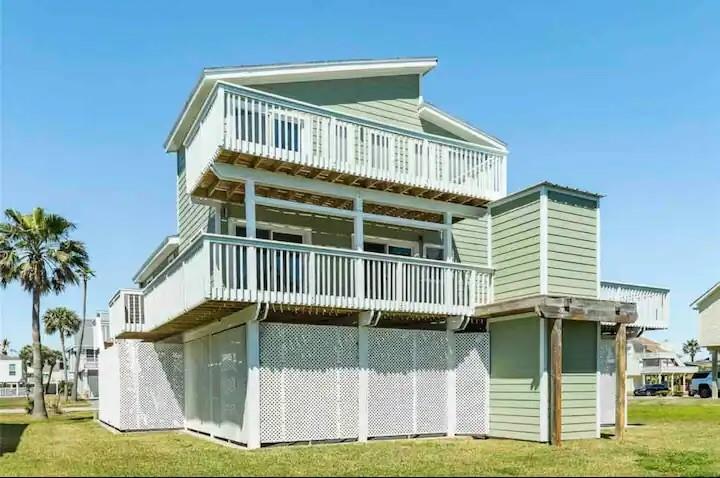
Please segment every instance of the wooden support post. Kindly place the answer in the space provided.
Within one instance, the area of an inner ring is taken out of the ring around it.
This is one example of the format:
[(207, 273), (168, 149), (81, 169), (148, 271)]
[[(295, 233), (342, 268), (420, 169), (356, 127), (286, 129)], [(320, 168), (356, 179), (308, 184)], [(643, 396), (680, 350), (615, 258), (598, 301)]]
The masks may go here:
[[(256, 239), (256, 206), (255, 183), (251, 178), (245, 181), (245, 200), (246, 237), (252, 239)], [(250, 293), (253, 300), (257, 299), (257, 251), (254, 245), (247, 248), (246, 264), (247, 270), (247, 282), (246, 286)]]
[(626, 363), (627, 359), (626, 342), (626, 324), (622, 323), (617, 325), (616, 330), (615, 348), (616, 362), (616, 399), (615, 422), (615, 438), (619, 440), (623, 438), (626, 424)]
[(561, 446), (562, 440), (562, 320), (558, 319), (553, 319), (550, 337), (550, 364), (551, 384), (550, 396), (551, 410), (550, 441), (552, 445)]
[(712, 356), (711, 379), (711, 396), (714, 400), (719, 398), (718, 391), (718, 348), (714, 348), (712, 351)]

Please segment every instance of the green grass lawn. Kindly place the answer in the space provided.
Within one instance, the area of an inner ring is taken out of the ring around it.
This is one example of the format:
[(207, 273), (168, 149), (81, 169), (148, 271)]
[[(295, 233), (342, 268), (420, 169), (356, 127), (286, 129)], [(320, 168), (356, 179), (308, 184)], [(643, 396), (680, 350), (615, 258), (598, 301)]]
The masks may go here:
[(0, 475), (352, 475), (679, 475), (720, 475), (720, 403), (697, 399), (665, 400), (631, 400), (629, 412), (630, 427), (622, 444), (609, 439), (567, 442), (559, 449), (542, 444), (506, 440), (434, 439), (386, 441), (332, 445), (274, 447), (253, 451), (238, 450), (179, 432), (112, 434), (94, 422), (90, 413), (84, 412), (53, 417), (50, 421), (38, 423), (22, 415), (0, 416), (0, 433), (5, 446), (12, 448), (17, 441), (17, 449), (0, 456)]
[[(4, 397), (0, 398), (0, 409), (5, 409), (24, 408), (28, 402), (27, 398), (23, 396), (19, 397)], [(85, 400), (79, 400), (75, 402), (68, 400), (62, 403), (64, 407), (80, 407), (89, 406), (89, 402)], [(48, 409), (57, 401), (57, 395), (45, 395), (46, 405)]]

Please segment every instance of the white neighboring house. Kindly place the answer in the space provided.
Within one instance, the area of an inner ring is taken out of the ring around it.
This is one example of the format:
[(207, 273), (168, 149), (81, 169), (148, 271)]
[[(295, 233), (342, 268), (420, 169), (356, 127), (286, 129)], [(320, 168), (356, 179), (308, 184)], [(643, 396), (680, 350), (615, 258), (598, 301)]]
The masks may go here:
[(99, 355), (108, 337), (109, 325), (108, 312), (99, 310), (94, 318), (85, 319), (82, 324), (85, 328), (82, 347), (80, 343), (80, 333), (76, 334), (74, 344), (67, 348), (69, 364), (68, 375), (70, 381), (74, 379), (76, 356), (80, 353), (80, 359), (78, 389), (78, 395), (85, 398), (95, 398), (99, 397), (98, 380), (98, 361)]
[[(600, 298), (604, 299), (631, 302), (637, 303), (638, 318), (635, 323), (627, 327), (628, 338), (638, 337), (648, 331), (668, 329), (669, 325), (669, 289), (651, 286), (637, 285), (621, 282), (601, 281)], [(616, 388), (614, 346), (614, 338), (615, 334), (613, 326), (605, 324), (602, 330), (598, 357), (600, 393), (600, 422), (604, 425), (615, 424), (615, 392)], [(627, 373), (626, 391), (631, 394), (638, 383), (642, 384), (643, 368), (642, 350), (638, 350), (633, 340), (628, 340)]]
[(681, 386), (681, 390), (684, 394), (687, 375), (692, 374), (698, 371), (698, 367), (684, 365), (669, 344), (656, 342), (643, 336), (629, 341), (630, 347), (628, 351), (628, 371), (630, 370), (631, 356), (634, 361), (633, 367), (638, 371), (632, 377), (628, 374), (628, 381), (632, 378), (632, 390), (628, 382), (629, 392), (648, 383), (666, 383), (671, 390)]
[(22, 382), (22, 369), (21, 360), (18, 356), (4, 355), (0, 355), (0, 396), (15, 395), (20, 394), (20, 386)]

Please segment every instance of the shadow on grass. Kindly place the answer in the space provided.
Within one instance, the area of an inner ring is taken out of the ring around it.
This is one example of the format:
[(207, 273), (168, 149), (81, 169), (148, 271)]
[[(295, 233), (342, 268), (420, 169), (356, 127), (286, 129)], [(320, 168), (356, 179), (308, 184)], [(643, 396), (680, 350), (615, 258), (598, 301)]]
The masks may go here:
[(25, 424), (0, 424), (0, 455), (7, 453), (12, 453), (16, 451), (22, 435), (25, 429), (29, 425)]

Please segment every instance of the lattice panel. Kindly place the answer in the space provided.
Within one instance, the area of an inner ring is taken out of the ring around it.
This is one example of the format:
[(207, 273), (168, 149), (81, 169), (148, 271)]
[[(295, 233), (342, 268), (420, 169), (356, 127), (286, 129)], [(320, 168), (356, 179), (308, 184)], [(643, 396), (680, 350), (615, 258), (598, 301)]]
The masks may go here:
[(445, 433), (447, 429), (447, 341), (445, 332), (418, 330), (386, 329), (379, 328), (369, 330), (369, 400), (368, 435), (373, 437), (437, 433)]
[(117, 367), (112, 370), (103, 370), (104, 374), (118, 377), (119, 384), (116, 405), (119, 410), (116, 414), (119, 418), (116, 427), (123, 430), (138, 430), (180, 428), (184, 423), (184, 377), (183, 346), (179, 344), (158, 344), (127, 340), (119, 340), (112, 346), (117, 348)]
[(490, 367), (489, 358), (490, 354), (489, 341), (489, 334), (485, 333), (454, 333), (455, 343), (456, 365), (456, 430), (457, 434), (480, 435), (487, 434), (489, 430), (489, 377)]
[(119, 368), (118, 361), (119, 347), (116, 343), (115, 345), (106, 349), (102, 350), (98, 359), (99, 375), (99, 403), (98, 416), (100, 420), (117, 428), (121, 427), (120, 418), (120, 377), (118, 373)]
[(266, 323), (260, 328), (261, 432), (261, 441), (265, 443), (272, 442), (307, 441), (358, 437), (358, 333), (355, 327), (324, 326)]

